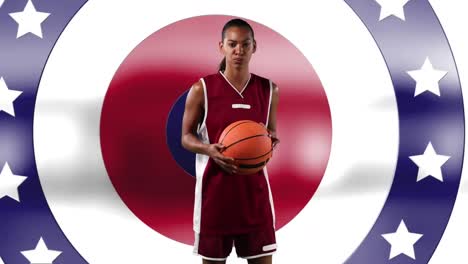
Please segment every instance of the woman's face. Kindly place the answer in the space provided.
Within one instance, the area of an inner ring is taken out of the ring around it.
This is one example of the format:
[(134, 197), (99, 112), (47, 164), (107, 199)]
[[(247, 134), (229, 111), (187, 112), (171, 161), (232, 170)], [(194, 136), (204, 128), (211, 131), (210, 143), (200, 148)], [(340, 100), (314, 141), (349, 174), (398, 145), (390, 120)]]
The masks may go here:
[(229, 27), (225, 32), (223, 41), (219, 43), (220, 50), (222, 54), (226, 57), (226, 64), (232, 67), (238, 68), (242, 67), (247, 66), (253, 53), (255, 52), (256, 48), (256, 44), (253, 38), (251, 33), (248, 29), (240, 27)]

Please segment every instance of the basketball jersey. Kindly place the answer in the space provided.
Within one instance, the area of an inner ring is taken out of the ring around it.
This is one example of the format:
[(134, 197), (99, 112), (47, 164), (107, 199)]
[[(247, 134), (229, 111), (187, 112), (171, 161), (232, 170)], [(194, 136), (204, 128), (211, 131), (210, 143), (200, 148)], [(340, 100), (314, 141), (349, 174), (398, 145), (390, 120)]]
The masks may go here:
[[(267, 227), (274, 227), (274, 207), (266, 168), (254, 174), (248, 175), (231, 175), (220, 168), (212, 159), (205, 155), (197, 154), (196, 159), (196, 177), (194, 219), (194, 231), (203, 234), (238, 234), (251, 232)], [(201, 79), (204, 90), (204, 108), (205, 112), (203, 122), (199, 125), (198, 134), (202, 142), (208, 144), (217, 142), (224, 128), (236, 121), (243, 120), (251, 120), (268, 124), (272, 93), (272, 83), (268, 79), (252, 74), (240, 93), (220, 71), (216, 74), (210, 75)]]

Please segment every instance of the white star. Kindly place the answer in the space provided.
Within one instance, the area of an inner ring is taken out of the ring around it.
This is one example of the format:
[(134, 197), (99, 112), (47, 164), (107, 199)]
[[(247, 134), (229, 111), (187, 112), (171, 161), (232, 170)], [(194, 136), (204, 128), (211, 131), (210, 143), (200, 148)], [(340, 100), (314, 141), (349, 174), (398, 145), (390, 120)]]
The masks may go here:
[(443, 179), (441, 167), (451, 156), (438, 155), (435, 151), (430, 141), (424, 152), (424, 154), (420, 155), (411, 156), (409, 157), (419, 168), (418, 172), (417, 181), (419, 181), (429, 176), (431, 176), (437, 179), (443, 183)]
[[(1, 8), (4, 2), (4, 0), (0, 0), (0, 8)], [(0, 262), (0, 264), (3, 263), (3, 262)], [(1, 261), (1, 257), (0, 260)]]
[(52, 264), (55, 259), (62, 253), (61, 251), (49, 250), (46, 245), (42, 237), (41, 237), (35, 249), (33, 250), (21, 251), (22, 254), (29, 260), (31, 264), (35, 263), (48, 264)]
[[(4, 263), (1, 257), (0, 258), (0, 264), (4, 264)], [(1, 5), (0, 3), (0, 8), (1, 6)], [(0, 1), (1, 2), (1, 0)]]
[(380, 6), (381, 8), (379, 20), (380, 21), (392, 15), (397, 17), (404, 21), (405, 20), (404, 7), (410, 0), (376, 0), (376, 1)]
[(16, 99), (22, 92), (22, 91), (9, 90), (3, 78), (4, 77), (0, 77), (0, 112), (3, 111), (13, 116), (15, 116), (14, 110), (13, 103)]
[(415, 260), (414, 244), (424, 235), (420, 234), (414, 233), (409, 232), (403, 220), (402, 219), (395, 233), (382, 234), (382, 236), (391, 246), (390, 254), (389, 256), (389, 260), (401, 254), (404, 254), (409, 257)]
[(428, 58), (426, 58), (425, 61), (420, 70), (406, 71), (416, 82), (416, 87), (414, 97), (426, 91), (432, 92), (434, 95), (440, 96), (439, 82), (447, 73), (447, 71), (438, 70), (434, 69), (432, 64)]
[(28, 177), (13, 174), (7, 162), (5, 164), (0, 174), (0, 199), (1, 199), (6, 196), (9, 196), (19, 202), (19, 197), (18, 188), (23, 182)]
[(18, 38), (28, 33), (32, 33), (41, 38), (42, 38), (42, 31), (41, 24), (51, 13), (37, 12), (31, 0), (29, 0), (26, 5), (24, 10), (21, 12), (10, 13), (9, 15), (18, 23), (18, 27), (17, 38)]

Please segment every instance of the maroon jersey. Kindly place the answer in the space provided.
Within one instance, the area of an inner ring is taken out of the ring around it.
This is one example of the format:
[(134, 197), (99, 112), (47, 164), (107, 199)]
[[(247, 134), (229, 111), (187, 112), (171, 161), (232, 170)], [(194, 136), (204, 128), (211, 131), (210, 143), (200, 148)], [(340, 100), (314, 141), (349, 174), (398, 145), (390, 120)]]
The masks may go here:
[[(231, 175), (222, 170), (212, 159), (205, 155), (197, 154), (196, 161), (196, 181), (194, 219), (194, 231), (203, 234), (237, 234), (251, 232), (269, 227), (274, 226), (274, 207), (266, 168), (253, 175)], [(225, 127), (236, 121), (243, 120), (251, 120), (268, 124), (272, 93), (272, 84), (269, 80), (253, 74), (240, 92), (228, 81), (222, 73), (218, 73), (201, 78), (204, 88), (205, 113), (203, 122), (199, 125), (198, 134), (203, 143), (216, 143)]]

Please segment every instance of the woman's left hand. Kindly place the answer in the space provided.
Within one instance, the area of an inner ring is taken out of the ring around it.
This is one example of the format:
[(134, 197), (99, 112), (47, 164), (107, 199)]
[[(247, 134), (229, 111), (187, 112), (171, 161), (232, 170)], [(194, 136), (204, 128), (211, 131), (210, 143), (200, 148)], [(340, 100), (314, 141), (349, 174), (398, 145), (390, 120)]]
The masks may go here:
[(280, 141), (277, 137), (272, 134), (269, 134), (270, 137), (272, 141), (272, 149), (276, 149), (275, 148), (280, 142)]
[(268, 132), (268, 136), (271, 138), (272, 142), (272, 149), (276, 149), (275, 148), (280, 142), (279, 138), (276, 137), (276, 132), (272, 131), (266, 127), (266, 125), (261, 122), (259, 123), (264, 126), (267, 130)]

